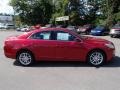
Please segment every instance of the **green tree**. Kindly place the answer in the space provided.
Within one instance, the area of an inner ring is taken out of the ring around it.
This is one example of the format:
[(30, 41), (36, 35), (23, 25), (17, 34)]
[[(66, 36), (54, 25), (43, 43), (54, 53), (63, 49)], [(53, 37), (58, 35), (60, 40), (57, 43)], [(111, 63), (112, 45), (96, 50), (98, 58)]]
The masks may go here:
[(11, 0), (10, 4), (14, 7), (14, 9), (18, 15), (19, 15), (22, 22), (29, 24), (39, 24), (37, 23), (45, 24), (49, 22), (54, 23), (56, 17), (66, 16), (66, 15), (70, 17), (69, 23), (75, 25), (81, 25), (85, 24), (90, 23), (104, 24), (108, 26), (111, 26), (119, 20), (120, 20), (120, 5), (119, 0)]
[(99, 18), (100, 14), (100, 9), (101, 1), (103, 0), (87, 0), (87, 11), (86, 9), (87, 14), (85, 14), (86, 19), (88, 22), (89, 23), (93, 23)]
[(52, 12), (53, 8), (52, 10), (53, 7), (51, 3), (51, 0), (46, 0), (48, 1), (44, 0), (11, 0), (10, 3), (11, 7), (12, 5), (14, 9), (17, 14), (19, 14), (20, 17), (22, 22), (29, 24), (44, 24), (48, 23), (51, 17), (53, 10)]
[(55, 22), (55, 18), (67, 15), (66, 11), (68, 4), (68, 0), (53, 0), (53, 11), (51, 23), (54, 23)]
[(85, 13), (84, 0), (69, 0), (69, 1), (67, 9), (67, 14), (69, 15), (70, 19), (70, 24), (75, 25), (81, 25), (85, 23), (84, 16)]
[(119, 12), (120, 12), (119, 9), (120, 5), (119, 0), (106, 0), (107, 12), (108, 10), (107, 15), (106, 25), (111, 27), (114, 23), (116, 23), (115, 17), (116, 19), (115, 14)]

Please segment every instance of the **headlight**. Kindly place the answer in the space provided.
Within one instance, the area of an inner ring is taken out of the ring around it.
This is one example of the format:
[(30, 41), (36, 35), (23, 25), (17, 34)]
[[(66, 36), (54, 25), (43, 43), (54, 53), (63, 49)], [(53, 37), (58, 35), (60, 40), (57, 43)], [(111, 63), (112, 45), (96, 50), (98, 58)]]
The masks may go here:
[(113, 33), (115, 33), (115, 29), (111, 29), (110, 31), (111, 35)]
[(102, 31), (98, 31), (96, 32), (100, 32)]
[(96, 32), (93, 30), (91, 30), (91, 32)]
[(77, 29), (77, 31), (80, 31), (80, 29)]
[(109, 48), (114, 49), (115, 48), (114, 44), (110, 43), (104, 45), (107, 46)]

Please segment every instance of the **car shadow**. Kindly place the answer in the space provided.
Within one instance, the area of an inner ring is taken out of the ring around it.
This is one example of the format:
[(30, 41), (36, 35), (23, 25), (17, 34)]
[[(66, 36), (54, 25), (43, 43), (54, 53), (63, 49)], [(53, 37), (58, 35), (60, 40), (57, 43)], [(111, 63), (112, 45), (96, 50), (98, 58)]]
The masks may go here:
[(101, 67), (120, 67), (120, 57), (116, 56), (115, 56), (112, 61), (111, 61)]
[[(74, 63), (73, 61), (70, 61), (71, 62), (59, 61), (59, 62), (58, 61), (40, 61), (40, 62), (38, 62), (32, 65), (32, 66), (29, 66), (29, 67), (94, 67), (94, 66), (91, 66), (87, 64), (82, 62), (77, 62), (75, 61)], [(113, 60), (105, 64), (103, 66), (100, 66), (95, 68), (106, 67), (107, 68), (107, 67), (120, 67), (120, 57), (117, 56), (115, 56)], [(21, 66), (17, 61), (14, 61), (13, 65), (15, 65), (15, 66)], [(28, 67), (28, 66), (27, 67)]]

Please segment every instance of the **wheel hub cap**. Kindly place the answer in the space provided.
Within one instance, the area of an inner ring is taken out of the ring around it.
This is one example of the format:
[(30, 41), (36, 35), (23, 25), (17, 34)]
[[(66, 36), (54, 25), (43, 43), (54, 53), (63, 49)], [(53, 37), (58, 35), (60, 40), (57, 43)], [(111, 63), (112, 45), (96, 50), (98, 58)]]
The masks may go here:
[(90, 62), (94, 65), (98, 65), (102, 63), (104, 58), (102, 54), (103, 53), (97, 52), (95, 52), (91, 54), (90, 58)]
[(31, 63), (31, 59), (32, 59), (30, 54), (28, 53), (21, 53), (19, 57), (19, 60), (21, 64), (26, 65), (30, 64)]

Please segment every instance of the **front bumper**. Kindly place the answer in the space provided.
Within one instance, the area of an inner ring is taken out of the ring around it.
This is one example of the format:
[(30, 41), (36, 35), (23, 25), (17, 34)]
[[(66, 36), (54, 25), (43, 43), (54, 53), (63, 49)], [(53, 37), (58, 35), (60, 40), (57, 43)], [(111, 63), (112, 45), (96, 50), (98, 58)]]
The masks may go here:
[(113, 60), (113, 59), (115, 56), (115, 49), (108, 49), (106, 52), (107, 58), (106, 62), (107, 60), (107, 62)]
[(120, 30), (111, 30), (110, 33), (110, 35), (113, 35), (120, 36)]
[(100, 32), (92, 32), (89, 34), (93, 35), (98, 36), (96, 35), (100, 36), (103, 34)]

